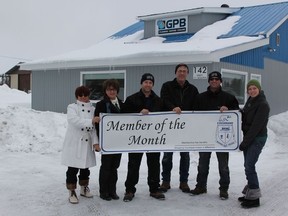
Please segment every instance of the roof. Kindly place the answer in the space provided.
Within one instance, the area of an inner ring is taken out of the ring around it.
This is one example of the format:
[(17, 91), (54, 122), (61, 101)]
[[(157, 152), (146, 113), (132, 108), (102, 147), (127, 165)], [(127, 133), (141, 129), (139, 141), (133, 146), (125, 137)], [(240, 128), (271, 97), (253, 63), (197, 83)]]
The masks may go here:
[(20, 66), (18, 65), (16, 65), (13, 67), (4, 74), (15, 74), (15, 72), (19, 70)]
[[(115, 39), (123, 38), (124, 37), (135, 34), (136, 32), (141, 31), (144, 29), (144, 22), (142, 21), (140, 21), (118, 32), (111, 36), (110, 37), (110, 38)], [(175, 42), (182, 42), (186, 41), (194, 35), (192, 34), (190, 34), (186, 33), (188, 34), (184, 34), (170, 35), (164, 36), (162, 37), (166, 39), (162, 42), (164, 43)]]
[(184, 10), (170, 12), (154, 14), (150, 15), (140, 16), (136, 17), (140, 20), (150, 20), (157, 19), (165, 17), (174, 16), (183, 16), (196, 14), (205, 13), (212, 13), (231, 14), (240, 9), (238, 8), (220, 7), (199, 7), (201, 8), (196, 8)]
[(20, 65), (24, 63), (22, 62), (18, 62), (18, 64), (8, 70), (5, 74), (9, 75), (14, 74), (27, 74), (31, 73), (31, 71), (25, 70), (20, 70)]
[(282, 3), (277, 3), (265, 5), (247, 7), (237, 11), (231, 15), (236, 16), (242, 16), (238, 23), (234, 26), (230, 32), (220, 37), (221, 38), (233, 37), (246, 35), (247, 36), (269, 35), (287, 19), (288, 11), (288, 2), (280, 2)]
[(3, 74), (4, 74), (8, 71), (13, 67), (19, 63), (19, 59), (11, 58), (4, 57), (0, 56), (0, 75)]
[(145, 22), (141, 21), (139, 22), (138, 22), (134, 24), (127, 27), (111, 36), (110, 38), (115, 38), (115, 39), (124, 37), (130, 35), (135, 34), (135, 33), (144, 29), (144, 23)]
[(239, 8), (214, 8), (189, 10), (180, 11), (179, 13), (195, 12), (201, 13), (205, 11), (228, 13), (227, 18), (216, 22), (203, 28), (194, 34), (185, 34), (162, 37), (152, 37), (144, 40), (144, 24), (143, 20), (162, 16), (167, 13), (138, 17), (140, 21), (120, 31), (101, 42), (85, 50), (81, 50), (50, 58), (38, 60), (21, 65), (21, 68), (34, 70), (41, 69), (90, 67), (105, 66), (122, 66), (151, 64), (173, 64), (179, 62), (194, 63), (215, 62), (219, 62), (221, 58), (262, 46), (269, 44), (269, 35), (287, 19), (288, 11), (288, 2), (270, 4)]

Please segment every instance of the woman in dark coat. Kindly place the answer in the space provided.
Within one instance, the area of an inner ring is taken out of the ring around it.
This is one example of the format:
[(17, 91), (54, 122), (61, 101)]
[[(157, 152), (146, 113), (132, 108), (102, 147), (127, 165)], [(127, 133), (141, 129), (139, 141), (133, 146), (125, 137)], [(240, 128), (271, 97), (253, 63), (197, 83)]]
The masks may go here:
[[(121, 158), (121, 154), (110, 154), (106, 155), (101, 155), (101, 165), (99, 175), (99, 186), (100, 198), (109, 201), (112, 199), (116, 200), (120, 199), (116, 192), (116, 186), (118, 178), (118, 172), (117, 170), (120, 164)], [(104, 99), (100, 101), (96, 104), (96, 107), (94, 115), (98, 117), (100, 113), (120, 113), (123, 103), (117, 96), (119, 92), (120, 87), (118, 81), (114, 79), (110, 79), (103, 82)], [(97, 135), (99, 136), (99, 124), (100, 123), (96, 124)]]
[(242, 129), (244, 137), (242, 142), (239, 148), (243, 152), (244, 156), (244, 162), (245, 172), (247, 183), (242, 192), (245, 195), (237, 199), (241, 202), (242, 207), (246, 208), (257, 207), (260, 205), (260, 201), (261, 193), (257, 174), (255, 166), (258, 160), (260, 154), (266, 142), (267, 138), (267, 126), (269, 115), (270, 108), (263, 91), (261, 91), (261, 87), (260, 83), (256, 80), (250, 80), (247, 85), (247, 92), (249, 97), (242, 111)]

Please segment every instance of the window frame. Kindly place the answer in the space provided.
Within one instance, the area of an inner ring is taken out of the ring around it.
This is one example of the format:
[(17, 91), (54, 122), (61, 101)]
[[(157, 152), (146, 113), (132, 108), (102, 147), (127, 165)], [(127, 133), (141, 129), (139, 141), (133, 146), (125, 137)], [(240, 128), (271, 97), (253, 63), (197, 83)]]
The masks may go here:
[(260, 85), (261, 84), (262, 76), (259, 74), (255, 74), (251, 73), (250, 78), (250, 80), (254, 79), (258, 81), (259, 81)]
[[(103, 93), (102, 89), (102, 85), (105, 80), (110, 79), (119, 79), (119, 75), (117, 77), (116, 74), (122, 74), (123, 74), (123, 78), (121, 76), (121, 79), (123, 79), (123, 85), (122, 87), (120, 81), (120, 88), (119, 95), (118, 95), (121, 100), (124, 100), (126, 97), (126, 70), (116, 70), (112, 71), (80, 71), (80, 85), (82, 85), (86, 86), (84, 82), (85, 80), (84, 76), (87, 75), (97, 75), (101, 76), (99, 80), (103, 80), (103, 82), (101, 82), (101, 86), (99, 86), (101, 90), (99, 90), (95, 93), (99, 93), (100, 96), (102, 92)], [(101, 98), (97, 100), (91, 99), (90, 100), (91, 103), (95, 104), (103, 98)], [(107, 76), (107, 78), (103, 78), (101, 77), (105, 77), (106, 74)], [(123, 94), (123, 99), (122, 97)], [(97, 80), (96, 78), (95, 80)]]
[[(235, 94), (235, 98), (236, 97), (238, 101), (240, 106), (243, 106), (245, 103), (247, 99), (246, 88), (247, 83), (248, 79), (248, 72), (233, 70), (227, 69), (223, 69), (221, 70), (222, 78), (222, 87), (224, 91), (228, 91), (226, 90), (225, 89), (225, 74), (226, 76), (226, 80), (228, 75), (229, 80), (230, 79), (233, 79), (233, 75), (235, 75), (235, 79), (236, 78), (240, 76), (242, 77), (241, 81), (244, 80), (244, 82), (241, 86), (239, 92), (240, 90), (240, 95)], [(237, 89), (233, 88), (230, 90), (235, 90), (233, 91), (237, 92)], [(239, 100), (239, 97), (241, 97), (244, 99)], [(231, 77), (232, 75), (232, 78)]]

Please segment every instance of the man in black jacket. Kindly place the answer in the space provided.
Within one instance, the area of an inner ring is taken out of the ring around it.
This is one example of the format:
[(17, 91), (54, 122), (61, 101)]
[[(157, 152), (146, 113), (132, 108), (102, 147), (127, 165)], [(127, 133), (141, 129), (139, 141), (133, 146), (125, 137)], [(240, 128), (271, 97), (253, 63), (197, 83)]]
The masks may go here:
[[(209, 86), (206, 91), (198, 95), (196, 99), (196, 103), (194, 105), (194, 109), (204, 111), (214, 110), (218, 110), (221, 112), (229, 110), (239, 110), (239, 104), (236, 97), (222, 90), (221, 84), (222, 82), (222, 78), (221, 73), (217, 71), (214, 71), (209, 74), (208, 80)], [(198, 195), (203, 193), (207, 193), (207, 180), (209, 171), (209, 167), (211, 152), (200, 152), (199, 155), (198, 171), (196, 188), (190, 191), (192, 195)], [(229, 156), (229, 152), (216, 152), (220, 177), (220, 182), (219, 180), (220, 188), (219, 186), (220, 193), (219, 195), (221, 199), (228, 199), (228, 190), (230, 182), (229, 165), (228, 167)]]
[[(179, 114), (183, 111), (192, 110), (193, 104), (195, 100), (196, 95), (198, 95), (198, 89), (187, 81), (187, 77), (189, 73), (189, 67), (185, 64), (181, 63), (176, 66), (175, 71), (176, 78), (172, 81), (169, 81), (163, 84), (161, 90), (161, 99), (163, 100), (166, 110), (175, 112)], [(190, 162), (190, 157), (189, 152), (180, 152), (180, 165), (179, 169), (180, 177), (180, 183), (179, 188), (184, 192), (190, 192), (190, 189), (187, 183), (188, 181)], [(173, 152), (165, 152), (162, 161), (162, 183), (160, 189), (164, 192), (171, 188), (170, 184), (171, 176), (171, 172), (173, 164), (172, 162)]]
[[(147, 73), (142, 76), (141, 81), (141, 87), (140, 91), (128, 97), (127, 98), (124, 104), (123, 111), (127, 113), (138, 113), (147, 114), (150, 112), (163, 111), (163, 104), (161, 99), (155, 93), (152, 89), (154, 84), (154, 78), (152, 74)], [(148, 170), (148, 181), (150, 196), (157, 199), (164, 200), (165, 198), (164, 194), (159, 190), (160, 182), (160, 151), (155, 153), (146, 153)], [(128, 202), (132, 200), (136, 191), (136, 187), (135, 187), (139, 180), (139, 171), (143, 154), (144, 153), (128, 153), (128, 170), (127, 177), (125, 182), (126, 192), (123, 201)]]

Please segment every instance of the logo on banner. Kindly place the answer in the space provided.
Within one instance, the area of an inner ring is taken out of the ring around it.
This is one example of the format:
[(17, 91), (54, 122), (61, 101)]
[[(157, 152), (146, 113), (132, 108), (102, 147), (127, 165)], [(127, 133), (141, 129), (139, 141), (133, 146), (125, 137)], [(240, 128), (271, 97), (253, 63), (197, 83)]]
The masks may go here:
[(229, 115), (221, 115), (217, 124), (216, 135), (216, 142), (225, 147), (235, 144), (235, 135), (233, 127), (233, 122), (229, 119), (231, 119), (231, 116)]

